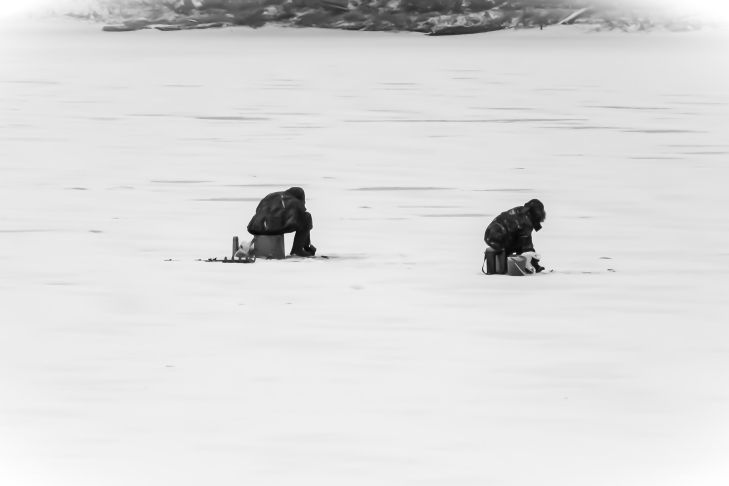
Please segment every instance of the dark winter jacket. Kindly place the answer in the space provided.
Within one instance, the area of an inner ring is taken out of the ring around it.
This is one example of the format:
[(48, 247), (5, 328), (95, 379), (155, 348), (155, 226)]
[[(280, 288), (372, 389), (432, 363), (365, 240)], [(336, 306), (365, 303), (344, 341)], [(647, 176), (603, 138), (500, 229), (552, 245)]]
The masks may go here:
[(298, 231), (311, 230), (311, 216), (306, 211), (304, 190), (299, 187), (293, 187), (285, 191), (272, 193), (263, 198), (256, 208), (256, 212), (247, 227), (249, 233), (256, 235), (276, 235)]
[(493, 220), (486, 229), (484, 237), (486, 244), (497, 251), (505, 251), (508, 255), (514, 253), (520, 254), (529, 251), (535, 251), (532, 240), (532, 230), (539, 231), (546, 216), (543, 204), (539, 200), (533, 199), (524, 205), (514, 208), (502, 213)]

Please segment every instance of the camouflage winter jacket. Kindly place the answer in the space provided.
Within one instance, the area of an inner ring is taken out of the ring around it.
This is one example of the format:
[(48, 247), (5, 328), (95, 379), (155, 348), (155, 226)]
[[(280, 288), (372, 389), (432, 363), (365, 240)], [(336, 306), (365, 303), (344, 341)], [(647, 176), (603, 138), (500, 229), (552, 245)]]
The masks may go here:
[(502, 213), (491, 222), (486, 229), (484, 237), (485, 243), (495, 250), (500, 251), (505, 250), (507, 254), (515, 253), (519, 254), (529, 251), (535, 251), (532, 240), (532, 230), (539, 231), (545, 216), (544, 207), (538, 200), (533, 200), (522, 206), (516, 207)]
[(248, 232), (254, 235), (277, 235), (302, 230), (311, 230), (311, 218), (306, 211), (305, 202), (305, 197), (303, 189), (297, 187), (293, 187), (288, 190), (269, 194), (261, 200), (256, 209), (256, 213), (250, 221), (247, 227)]

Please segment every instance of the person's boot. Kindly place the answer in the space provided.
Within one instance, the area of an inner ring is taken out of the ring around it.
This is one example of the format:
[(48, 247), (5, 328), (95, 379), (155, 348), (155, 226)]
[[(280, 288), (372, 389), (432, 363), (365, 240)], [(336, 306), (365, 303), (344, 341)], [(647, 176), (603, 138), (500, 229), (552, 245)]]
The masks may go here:
[(302, 257), (313, 257), (314, 255), (315, 254), (302, 247), (298, 247), (300, 248), (292, 248), (290, 255)]
[(302, 257), (313, 257), (317, 249), (310, 244), (310, 239), (308, 231), (296, 231), (290, 254)]

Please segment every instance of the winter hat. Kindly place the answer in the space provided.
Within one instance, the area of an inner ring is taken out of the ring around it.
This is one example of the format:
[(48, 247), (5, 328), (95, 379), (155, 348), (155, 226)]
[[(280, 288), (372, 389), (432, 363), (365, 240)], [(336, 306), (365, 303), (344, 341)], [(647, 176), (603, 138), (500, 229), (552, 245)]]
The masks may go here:
[(305, 194), (304, 190), (300, 187), (292, 187), (287, 190), (284, 192), (305, 203)]
[(533, 224), (536, 231), (538, 231), (542, 228), (541, 223), (545, 220), (546, 216), (546, 212), (543, 203), (537, 199), (533, 199), (528, 201), (524, 206), (528, 211), (532, 219)]

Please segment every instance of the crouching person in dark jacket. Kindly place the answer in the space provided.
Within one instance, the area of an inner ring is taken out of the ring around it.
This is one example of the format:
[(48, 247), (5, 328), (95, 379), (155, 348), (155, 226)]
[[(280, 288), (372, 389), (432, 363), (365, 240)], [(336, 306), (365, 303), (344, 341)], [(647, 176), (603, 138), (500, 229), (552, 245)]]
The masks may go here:
[[(536, 253), (532, 240), (532, 230), (539, 231), (546, 217), (544, 205), (538, 199), (532, 199), (524, 205), (506, 211), (497, 216), (487, 227), (484, 237), (485, 243), (498, 253), (504, 252), (505, 256), (530, 252)], [(539, 265), (539, 258), (532, 258), (531, 263), (537, 273), (545, 269)]]
[(258, 205), (255, 214), (247, 226), (248, 232), (253, 235), (278, 235), (295, 232), (291, 253), (293, 255), (308, 257), (315, 255), (316, 249), (311, 243), (310, 232), (313, 227), (311, 214), (306, 211), (304, 190), (299, 187), (292, 187), (285, 191), (271, 193), (264, 197)]

